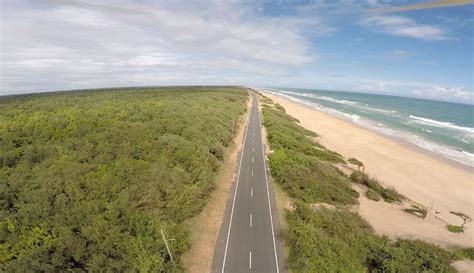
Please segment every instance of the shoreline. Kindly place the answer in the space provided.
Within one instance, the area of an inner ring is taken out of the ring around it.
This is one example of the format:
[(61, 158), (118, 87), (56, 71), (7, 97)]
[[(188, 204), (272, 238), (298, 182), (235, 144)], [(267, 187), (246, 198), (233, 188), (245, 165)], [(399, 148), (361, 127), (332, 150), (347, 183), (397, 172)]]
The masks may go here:
[[(470, 223), (466, 224), (465, 233), (452, 233), (447, 230), (446, 225), (462, 225), (460, 218), (450, 213), (452, 211), (460, 211), (474, 218), (474, 184), (472, 168), (450, 160), (406, 141), (392, 136), (387, 136), (379, 132), (375, 132), (358, 124), (336, 117), (307, 105), (276, 94), (258, 90), (263, 94), (283, 106), (288, 114), (299, 120), (301, 126), (318, 134), (318, 142), (331, 150), (339, 153), (346, 158), (355, 157), (363, 162), (369, 175), (380, 180), (383, 185), (393, 187), (399, 192), (407, 197), (408, 201), (401, 205), (395, 205), (367, 200), (364, 194), (360, 196), (358, 211), (374, 228), (378, 233), (387, 235), (392, 238), (418, 238), (430, 242), (446, 246), (474, 246), (474, 224)], [(411, 204), (420, 204), (428, 210), (428, 217), (424, 220), (407, 213), (403, 212), (403, 208)]]
[(279, 94), (269, 93), (267, 90), (259, 89), (256, 90), (266, 95), (279, 97), (281, 99), (290, 101), (300, 106), (312, 111), (316, 111), (320, 113), (331, 117), (343, 122), (348, 123), (362, 129), (378, 135), (383, 138), (386, 138), (398, 143), (399, 144), (404, 146), (408, 149), (415, 150), (428, 156), (434, 159), (450, 165), (461, 170), (470, 172), (474, 171), (474, 167), (467, 165), (446, 157), (433, 151), (426, 149), (404, 139), (405, 138), (384, 134), (382, 133), (363, 126), (354, 122), (349, 119), (345, 119), (341, 117), (325, 112), (298, 101), (292, 100), (286, 97)]

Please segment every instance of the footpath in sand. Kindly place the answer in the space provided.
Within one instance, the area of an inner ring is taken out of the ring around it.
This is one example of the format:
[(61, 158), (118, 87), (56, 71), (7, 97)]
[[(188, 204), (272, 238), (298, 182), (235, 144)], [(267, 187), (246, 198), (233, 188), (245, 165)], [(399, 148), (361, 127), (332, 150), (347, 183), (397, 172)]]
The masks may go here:
[(428, 209), (428, 216), (423, 219), (402, 211), (403, 206), (368, 200), (362, 193), (357, 210), (374, 228), (380, 234), (384, 234), (392, 238), (398, 237), (423, 240), (445, 246), (453, 246), (470, 247), (474, 246), (474, 226), (472, 222), (465, 225), (465, 233), (451, 233), (446, 229), (446, 224), (461, 225), (462, 221), (459, 217), (452, 215), (449, 211), (460, 211), (474, 218), (474, 179), (473, 170), (447, 161), (410, 145), (381, 135), (346, 121), (331, 116), (294, 101), (264, 91), (263, 94), (285, 107), (287, 113), (299, 120), (302, 126), (319, 134), (318, 141), (330, 149), (339, 153), (347, 158), (354, 157), (362, 161), (366, 167), (366, 171), (369, 175), (378, 179), (386, 186), (391, 186), (412, 201), (420, 204)]

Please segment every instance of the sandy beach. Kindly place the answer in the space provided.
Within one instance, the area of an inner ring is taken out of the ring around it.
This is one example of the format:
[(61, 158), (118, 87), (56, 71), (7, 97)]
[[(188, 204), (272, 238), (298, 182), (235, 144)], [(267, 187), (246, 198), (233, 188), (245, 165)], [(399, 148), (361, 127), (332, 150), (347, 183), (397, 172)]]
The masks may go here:
[(429, 213), (425, 220), (402, 211), (401, 205), (394, 205), (368, 200), (362, 195), (359, 201), (358, 211), (374, 228), (379, 233), (394, 237), (421, 239), (442, 245), (474, 246), (474, 227), (473, 222), (466, 224), (465, 233), (451, 233), (446, 228), (447, 224), (459, 225), (463, 223), (459, 217), (452, 215), (449, 211), (460, 211), (474, 218), (474, 176), (471, 168), (452, 163), (423, 151), (401, 141), (389, 138), (356, 125), (350, 122), (342, 120), (304, 105), (264, 91), (264, 95), (285, 107), (287, 113), (299, 120), (302, 126), (319, 134), (318, 141), (326, 147), (339, 153), (347, 158), (354, 157), (360, 160), (365, 164), (367, 173), (377, 178), (386, 186), (391, 186), (409, 199), (428, 208)]

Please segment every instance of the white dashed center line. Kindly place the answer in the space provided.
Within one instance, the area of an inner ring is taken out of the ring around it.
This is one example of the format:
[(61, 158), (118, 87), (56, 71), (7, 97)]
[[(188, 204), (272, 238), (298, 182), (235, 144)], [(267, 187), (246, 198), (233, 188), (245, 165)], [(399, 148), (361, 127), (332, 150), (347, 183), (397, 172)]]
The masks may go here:
[(249, 269), (251, 269), (252, 265), (252, 254), (250, 250), (249, 255)]

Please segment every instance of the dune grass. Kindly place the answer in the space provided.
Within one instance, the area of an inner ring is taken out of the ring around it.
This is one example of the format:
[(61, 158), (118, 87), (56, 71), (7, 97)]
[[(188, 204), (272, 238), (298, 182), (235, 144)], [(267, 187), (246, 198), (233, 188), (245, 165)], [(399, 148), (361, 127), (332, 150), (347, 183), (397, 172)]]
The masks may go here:
[(389, 203), (400, 202), (406, 198), (391, 187), (383, 187), (377, 179), (371, 178), (366, 174), (362, 172), (357, 170), (350, 175), (350, 179), (355, 182), (365, 185), (369, 189), (383, 198), (385, 202)]
[(346, 161), (352, 164), (357, 166), (359, 170), (362, 168), (362, 172), (366, 171), (365, 170), (365, 167), (363, 163), (359, 160), (355, 158), (350, 158)]
[(365, 196), (369, 199), (374, 201), (378, 201), (381, 200), (381, 195), (372, 189), (368, 188), (365, 194)]
[(426, 218), (427, 212), (426, 208), (420, 205), (411, 205), (411, 207), (409, 208), (404, 209), (405, 212), (412, 214), (418, 217), (423, 219)]
[(180, 271), (180, 257), (189, 247), (189, 227), (183, 222), (201, 211), (214, 187), (214, 181), (223, 159), (223, 149), (232, 143), (235, 131), (232, 127), (245, 111), (245, 103), (248, 96), (246, 90), (235, 88), (144, 88), (53, 93), (0, 98), (0, 223), (0, 271), (5, 272), (138, 272), (175, 272), (160, 234), (162, 229), (170, 240), (169, 244)]
[[(418, 240), (402, 240), (392, 241), (387, 238), (376, 235), (369, 224), (357, 214), (350, 210), (350, 205), (356, 204), (358, 195), (350, 186), (350, 180), (366, 185), (369, 193), (373, 199), (382, 198), (387, 202), (400, 202), (404, 198), (393, 189), (385, 188), (376, 180), (359, 171), (354, 172), (350, 179), (330, 164), (344, 162), (341, 156), (316, 143), (313, 139), (316, 134), (308, 131), (297, 124), (295, 119), (286, 114), (283, 110), (273, 107), (270, 99), (264, 97), (263, 102), (270, 106), (263, 107), (264, 124), (267, 129), (270, 148), (274, 151), (269, 157), (271, 172), (275, 182), (292, 198), (295, 209), (285, 211), (286, 228), (282, 230), (284, 241), (289, 248), (289, 254), (286, 262), (290, 270), (296, 272), (456, 272), (449, 264), (456, 258), (452, 253), (437, 246)], [(334, 205), (335, 209), (311, 206), (314, 202), (322, 202)], [(314, 152), (314, 150), (322, 151), (323, 155)]]

